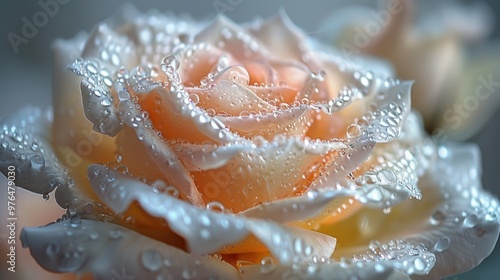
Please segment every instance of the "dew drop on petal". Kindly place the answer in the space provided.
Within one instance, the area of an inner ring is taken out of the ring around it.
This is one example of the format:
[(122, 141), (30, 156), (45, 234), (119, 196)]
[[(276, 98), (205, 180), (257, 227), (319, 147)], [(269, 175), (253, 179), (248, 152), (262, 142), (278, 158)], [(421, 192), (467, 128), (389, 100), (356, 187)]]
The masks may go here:
[(223, 212), (225, 211), (225, 207), (219, 202), (215, 201), (212, 201), (206, 204), (208, 205), (206, 206), (207, 210), (209, 210), (217, 212)]
[(163, 263), (163, 259), (161, 254), (157, 251), (152, 249), (148, 249), (143, 252), (141, 256), (141, 261), (144, 267), (148, 270), (153, 272), (159, 270)]
[(60, 248), (58, 244), (54, 243), (49, 243), (46, 247), (46, 254), (50, 257), (55, 255), (59, 252)]
[(177, 70), (179, 68), (180, 64), (178, 60), (175, 56), (171, 55), (164, 57), (162, 61), (162, 69), (165, 71), (169, 71), (167, 70), (173, 71)]
[(464, 219), (463, 224), (466, 228), (472, 228), (476, 226), (479, 222), (479, 220), (476, 214), (470, 214)]
[(352, 124), (347, 127), (347, 136), (348, 138), (352, 138), (357, 137), (361, 135), (361, 127), (357, 124)]
[(261, 261), (261, 265), (260, 272), (263, 274), (269, 274), (273, 272), (275, 270), (276, 266), (274, 263), (273, 259), (270, 257), (264, 257)]
[(434, 225), (438, 225), (439, 224), (443, 221), (444, 221), (446, 217), (446, 213), (442, 210), (438, 210), (432, 214), (430, 218), (430, 223)]
[(438, 252), (442, 252), (446, 250), (450, 247), (451, 241), (450, 237), (444, 236), (434, 245), (434, 251)]
[(36, 170), (38, 170), (44, 167), (45, 163), (45, 159), (42, 155), (38, 154), (36, 154), (32, 156), (30, 160), (31, 167)]

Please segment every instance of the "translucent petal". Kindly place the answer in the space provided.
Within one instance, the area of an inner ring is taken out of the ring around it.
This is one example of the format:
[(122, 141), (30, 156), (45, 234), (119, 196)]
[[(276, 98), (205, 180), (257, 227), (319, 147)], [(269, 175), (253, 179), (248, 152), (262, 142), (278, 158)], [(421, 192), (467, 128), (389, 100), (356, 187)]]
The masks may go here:
[(119, 121), (118, 115), (114, 105), (116, 98), (112, 95), (111, 88), (113, 84), (111, 79), (109, 70), (100, 66), (98, 61), (94, 60), (87, 60), (77, 59), (67, 67), (77, 75), (83, 77), (80, 88), (81, 88), (83, 106), (85, 115), (88, 120), (93, 123), (93, 129), (97, 132), (108, 135), (112, 137), (118, 133), (122, 127)]
[(287, 137), (297, 136), (302, 137), (305, 135), (308, 129), (308, 124), (310, 125), (312, 121), (311, 115), (312, 111), (316, 109), (306, 105), (300, 105), (284, 109), (274, 110), (270, 112), (253, 115), (241, 115), (237, 117), (218, 117), (222, 122), (232, 130), (238, 132), (238, 134), (249, 139), (256, 136), (262, 137), (269, 141), (270, 141), (277, 135), (283, 135)]
[(308, 263), (303, 265), (287, 266), (276, 264), (270, 264), (264, 263), (260, 265), (251, 265), (240, 268), (242, 279), (261, 279), (265, 280), (280, 279), (320, 279), (343, 280), (359, 279), (360, 280), (396, 280), (411, 279), (409, 276), (393, 268), (390, 264), (386, 263), (372, 262), (351, 264), (341, 263), (323, 263), (319, 261)]
[(14, 172), (15, 184), (35, 193), (42, 194), (47, 194), (53, 191), (56, 187), (66, 184), (67, 176), (64, 171), (64, 166), (61, 165), (54, 153), (50, 144), (51, 138), (50, 132), (52, 120), (52, 112), (51, 107), (44, 111), (35, 107), (25, 107), (15, 114), (0, 121), (1, 128), (0, 141), (0, 170), (6, 177), (10, 177), (9, 172)]
[(196, 256), (154, 240), (117, 225), (89, 220), (82, 220), (79, 224), (74, 224), (69, 220), (51, 224), (44, 227), (36, 228), (25, 228), (21, 234), (23, 247), (30, 249), (32, 255), (44, 269), (55, 272), (70, 272), (80, 274), (91, 273), (95, 279), (128, 278), (166, 279), (170, 278), (203, 277), (223, 279), (234, 279), (238, 277), (238, 272), (229, 264), (205, 256)]
[(247, 152), (239, 153), (224, 166), (204, 172), (192, 172), (194, 179), (201, 193), (210, 200), (216, 200), (222, 202), (226, 208), (235, 213), (242, 211), (261, 203), (295, 195), (304, 192), (309, 186), (310, 181), (314, 178), (324, 164), (324, 156), (345, 147), (344, 143), (337, 140), (317, 142), (277, 136), (273, 142), (261, 141), (258, 146)]
[[(347, 220), (340, 221), (334, 225), (325, 225), (319, 230), (337, 238), (337, 249), (333, 257), (337, 259), (343, 258), (355, 260), (364, 258), (366, 249), (370, 241), (377, 240), (388, 243), (392, 240), (405, 240), (405, 242), (417, 245), (422, 243), (429, 252), (435, 255), (436, 266), (427, 277), (431, 279), (436, 279), (466, 271), (481, 262), (486, 256), (490, 254), (498, 237), (500, 225), (498, 200), (483, 191), (480, 184), (479, 154), (476, 147), (469, 145), (455, 145), (446, 147), (440, 147), (437, 151), (439, 156), (425, 175), (420, 179), (419, 184), (423, 196), (422, 200), (407, 200), (385, 212), (368, 208), (363, 208)], [(372, 243), (371, 247), (375, 248), (370, 254), (378, 252), (383, 246), (379, 243)]]
[(188, 199), (197, 205), (204, 205), (202, 198), (193, 181), (190, 175), (168, 144), (164, 142), (152, 128), (146, 124), (146, 121), (139, 112), (131, 100), (124, 100), (119, 102), (120, 118), (126, 125), (134, 130), (138, 138), (147, 149), (149, 156), (157, 167), (163, 174), (165, 179), (167, 180), (178, 189), (183, 197)]
[[(334, 238), (310, 231), (295, 229), (288, 229), (281, 225), (266, 221), (256, 220), (216, 212), (198, 208), (174, 197), (164, 194), (155, 193), (149, 186), (130, 177), (122, 175), (98, 165), (90, 165), (89, 170), (89, 177), (94, 189), (101, 199), (115, 211), (120, 213), (128, 209), (133, 202), (137, 201), (146, 212), (155, 217), (161, 217), (167, 220), (171, 229), (186, 239), (189, 248), (194, 254), (210, 253), (220, 249), (225, 245), (235, 244), (251, 234), (255, 235), (279, 260), (288, 263), (296, 257), (301, 259), (311, 256), (301, 251), (293, 251), (289, 240), (300, 239), (304, 246), (309, 246), (312, 252), (324, 255), (331, 254), (335, 245)], [(283, 240), (269, 239), (270, 232), (278, 232), (277, 238), (282, 235), (289, 239)], [(282, 253), (283, 249), (287, 253)]]

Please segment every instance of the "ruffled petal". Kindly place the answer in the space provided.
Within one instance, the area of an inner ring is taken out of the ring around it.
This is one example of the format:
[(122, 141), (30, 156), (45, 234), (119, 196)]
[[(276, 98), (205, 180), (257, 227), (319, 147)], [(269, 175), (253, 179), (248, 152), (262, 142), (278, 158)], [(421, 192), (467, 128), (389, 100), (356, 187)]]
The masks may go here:
[(304, 46), (307, 41), (304, 37), (303, 33), (295, 26), (283, 10), (279, 14), (262, 22), (250, 26), (249, 30), (263, 45), (271, 53), (281, 59), (292, 59), (296, 61), (301, 61), (303, 58), (303, 54), (305, 50)]
[(205, 256), (196, 256), (141, 235), (135, 232), (116, 225), (88, 220), (82, 220), (77, 223), (68, 220), (62, 222), (50, 224), (44, 227), (23, 229), (21, 236), (23, 247), (30, 249), (32, 255), (41, 266), (50, 271), (57, 272), (70, 272), (82, 275), (92, 274), (95, 279), (108, 279), (112, 278), (129, 279), (135, 278), (152, 279), (184, 278), (189, 277), (209, 279), (215, 278), (222, 279), (235, 279), (239, 277), (238, 272), (229, 264)]
[(143, 144), (146, 148), (150, 158), (168, 182), (177, 187), (182, 197), (190, 200), (196, 205), (204, 205), (202, 198), (189, 173), (185, 168), (177, 156), (172, 150), (167, 143), (162, 140), (141, 115), (133, 102), (129, 99), (122, 97), (119, 104), (120, 118), (128, 127), (133, 129), (137, 137)]
[(303, 265), (290, 267), (288, 266), (277, 265), (272, 263), (264, 263), (260, 265), (250, 265), (240, 268), (242, 279), (261, 279), (265, 280), (282, 279), (292, 280), (299, 279), (336, 280), (349, 280), (353, 279), (366, 280), (396, 280), (411, 279), (408, 275), (394, 268), (389, 264), (385, 263), (373, 262), (350, 264), (340, 263), (328, 263), (314, 262)]
[(253, 144), (253, 149), (247, 152), (239, 153), (224, 166), (205, 172), (192, 172), (194, 179), (201, 193), (210, 200), (216, 200), (223, 203), (225, 208), (235, 213), (242, 211), (261, 203), (295, 195), (304, 192), (308, 188), (310, 181), (314, 178), (325, 163), (324, 156), (345, 147), (344, 143), (338, 140), (326, 141), (312, 141), (293, 138), (287, 139), (278, 135), (273, 142), (268, 142), (263, 139), (258, 146)]
[(311, 116), (313, 111), (318, 109), (305, 105), (300, 105), (269, 112), (252, 115), (241, 115), (237, 117), (218, 117), (222, 122), (232, 130), (237, 132), (240, 135), (249, 139), (258, 136), (270, 141), (277, 135), (282, 135), (288, 137), (298, 136), (299, 137), (304, 137), (312, 120)]
[[(197, 254), (214, 252), (226, 245), (235, 244), (252, 234), (258, 238), (280, 262), (285, 263), (310, 258), (314, 253), (324, 257), (332, 253), (335, 246), (335, 239), (326, 235), (299, 229), (288, 229), (283, 226), (267, 221), (257, 220), (201, 209), (166, 194), (155, 193), (149, 186), (130, 177), (123, 175), (99, 165), (90, 165), (88, 174), (91, 183), (99, 197), (116, 212), (121, 213), (128, 209), (135, 200), (142, 208), (153, 217), (160, 217), (166, 219), (171, 229), (186, 239), (188, 246), (193, 253)], [(307, 252), (300, 250), (294, 250), (290, 240), (299, 239), (302, 246), (311, 248)], [(275, 238), (269, 239), (271, 232)], [(286, 239), (279, 239), (282, 235)]]
[[(365, 258), (366, 247), (370, 244), (372, 254), (387, 255), (387, 247), (379, 243), (399, 239), (414, 244), (422, 243), (429, 252), (435, 255), (436, 267), (424, 273), (431, 279), (436, 279), (466, 271), (480, 263), (491, 251), (498, 238), (500, 228), (498, 200), (483, 191), (480, 184), (479, 153), (475, 147), (468, 145), (460, 146), (439, 147), (437, 151), (439, 156), (425, 175), (420, 178), (419, 185), (423, 195), (423, 200), (407, 200), (392, 208), (389, 212), (364, 208), (346, 220), (341, 221), (333, 225), (324, 225), (319, 231), (337, 237), (337, 249), (333, 257), (355, 260)], [(381, 242), (370, 243), (374, 239)]]
[(189, 94), (183, 86), (179, 76), (175, 71), (166, 64), (163, 64), (167, 76), (169, 87), (167, 88), (151, 85), (154, 89), (145, 94), (138, 94), (138, 102), (145, 111), (149, 112), (149, 116), (155, 129), (161, 132), (164, 137), (168, 139), (184, 139), (192, 143), (201, 143), (208, 140), (224, 143), (237, 140), (240, 138), (229, 131), (216, 117), (212, 117), (204, 110), (200, 108), (190, 99)]

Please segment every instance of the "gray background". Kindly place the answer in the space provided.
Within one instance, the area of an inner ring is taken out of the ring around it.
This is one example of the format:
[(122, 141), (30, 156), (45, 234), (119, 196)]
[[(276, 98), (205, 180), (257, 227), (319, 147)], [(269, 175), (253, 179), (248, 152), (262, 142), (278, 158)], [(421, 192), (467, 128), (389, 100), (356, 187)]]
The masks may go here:
[[(90, 31), (94, 24), (106, 18), (121, 5), (123, 1), (111, 0), (107, 1), (93, 0), (70, 0), (66, 5), (61, 5), (60, 10), (44, 27), (40, 28), (34, 38), (29, 39), (29, 43), (20, 45), (17, 55), (13, 50), (7, 38), (9, 32), (20, 34), (22, 25), (21, 17), (26, 17), (30, 19), (34, 13), (41, 10), (36, 1), (22, 1), (8, 0), (3, 2), (0, 11), (0, 34), (2, 38), (0, 42), (0, 119), (26, 104), (45, 105), (50, 103), (51, 73), (51, 53), (50, 46), (52, 41), (57, 38), (71, 38), (80, 30)], [(238, 22), (249, 21), (257, 16), (265, 17), (275, 14), (282, 6), (293, 21), (307, 32), (312, 32), (317, 29), (323, 19), (332, 12), (338, 1), (313, 1), (283, 0), (277, 1), (233, 0), (233, 3), (242, 2), (224, 14)], [(478, 144), (481, 148), (483, 156), (483, 180), (485, 187), (500, 196), (500, 189), (498, 182), (498, 163), (494, 161), (500, 158), (500, 149), (497, 145), (500, 141), (500, 133), (498, 126), (500, 119), (500, 111), (489, 121), (488, 125), (473, 138), (469, 140)], [(213, 0), (203, 1), (159, 1), (130, 1), (141, 10), (145, 11), (154, 8), (164, 11), (172, 11), (177, 14), (186, 13), (197, 19), (212, 19), (216, 13)], [(480, 279), (490, 278), (500, 272), (500, 246), (497, 246), (491, 257), (487, 259), (478, 267), (470, 272), (450, 279), (470, 279), (474, 277)], [(498, 21), (492, 36), (498, 38), (500, 34), (500, 1), (486, 0), (496, 15)], [(226, 3), (232, 0), (219, 0)]]

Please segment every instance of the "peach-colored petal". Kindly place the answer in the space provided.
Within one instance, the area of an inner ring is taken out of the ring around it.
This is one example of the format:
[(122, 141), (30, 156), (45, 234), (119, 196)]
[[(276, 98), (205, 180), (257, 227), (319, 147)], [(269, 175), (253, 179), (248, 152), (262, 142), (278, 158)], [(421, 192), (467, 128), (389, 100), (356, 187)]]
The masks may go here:
[(194, 179), (202, 194), (209, 199), (222, 202), (224, 206), (234, 212), (239, 212), (260, 203), (286, 197), (293, 196), (306, 190), (311, 179), (318, 170), (324, 163), (323, 155), (331, 153), (338, 149), (345, 147), (343, 143), (337, 141), (325, 142), (317, 142), (303, 141), (293, 138), (277, 137), (271, 142), (265, 142), (260, 146), (250, 151), (239, 154), (224, 166), (207, 172), (193, 172)]
[(119, 107), (121, 120), (129, 127), (135, 131), (137, 137), (147, 149), (149, 156), (157, 167), (163, 174), (165, 179), (179, 190), (181, 196), (189, 200), (196, 205), (204, 205), (202, 198), (194, 183), (192, 178), (179, 159), (169, 146), (169, 145), (162, 140), (142, 116), (136, 108), (134, 103), (129, 99), (124, 97), (120, 99)]
[(300, 105), (255, 115), (241, 115), (238, 117), (218, 117), (222, 122), (232, 130), (238, 132), (238, 134), (246, 138), (250, 139), (254, 137), (259, 136), (269, 141), (272, 141), (276, 135), (282, 135), (286, 137), (290, 137), (297, 136), (302, 138), (306, 133), (312, 121), (311, 117), (311, 113), (317, 109), (306, 105)]
[[(277, 258), (283, 263), (291, 263), (294, 258), (310, 258), (313, 252), (325, 256), (331, 254), (335, 245), (334, 237), (298, 229), (288, 229), (278, 224), (261, 220), (254, 220), (198, 208), (169, 195), (156, 193), (148, 186), (141, 182), (98, 165), (91, 165), (88, 172), (91, 183), (101, 199), (114, 210), (120, 213), (129, 208), (133, 201), (137, 201), (143, 209), (153, 216), (163, 218), (167, 220), (172, 230), (185, 238), (190, 250), (194, 253), (208, 253), (213, 252), (225, 245), (233, 244), (241, 240), (250, 234), (255, 235), (270, 251)], [(304, 247), (310, 247), (310, 251), (295, 250), (291, 240), (299, 239)], [(108, 178), (114, 178), (111, 182)], [(276, 237), (270, 238), (270, 234)]]

